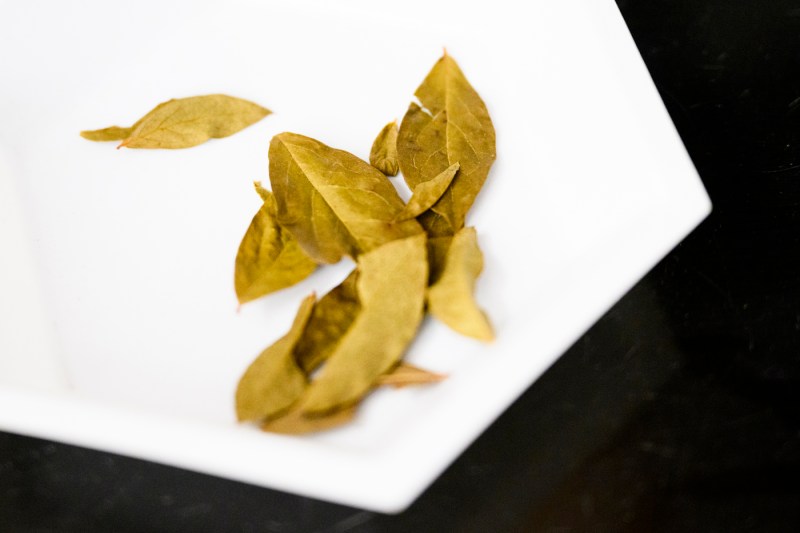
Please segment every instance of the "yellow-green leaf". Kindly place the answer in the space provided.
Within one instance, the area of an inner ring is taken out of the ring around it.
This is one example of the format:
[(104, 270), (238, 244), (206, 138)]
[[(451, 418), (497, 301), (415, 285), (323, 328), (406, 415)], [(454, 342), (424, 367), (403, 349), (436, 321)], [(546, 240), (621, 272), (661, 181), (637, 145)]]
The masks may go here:
[(317, 264), (308, 257), (291, 234), (279, 226), (275, 219), (275, 202), (271, 193), (256, 183), (256, 189), (264, 201), (262, 206), (252, 220), (242, 240), (237, 253), (235, 264), (234, 285), (239, 303), (245, 303), (265, 295), (293, 285), (309, 276), (316, 268)]
[(250, 365), (240, 380), (236, 392), (236, 409), (238, 421), (260, 421), (274, 416), (284, 411), (302, 395), (307, 385), (307, 376), (297, 365), (293, 356), (293, 349), (304, 330), (315, 303), (316, 297), (312, 295), (303, 300), (295, 319), (288, 333), (262, 352)]
[(431, 236), (453, 235), (463, 227), (466, 215), (482, 186), (495, 159), (495, 132), (485, 104), (466, 78), (453, 58), (445, 54), (434, 66), (415, 93), (421, 105), (414, 103), (410, 105), (400, 125), (397, 143), (400, 170), (412, 191), (421, 183), (431, 180), (454, 163), (460, 162), (460, 172), (442, 197), (431, 209), (420, 216), (419, 220)]
[(432, 207), (441, 197), (450, 185), (454, 178), (459, 168), (459, 164), (457, 161), (431, 180), (419, 183), (412, 191), (412, 195), (402, 212), (396, 218), (397, 222), (417, 217)]
[(119, 147), (138, 148), (156, 148), (173, 149), (186, 148), (198, 145), (212, 138), (222, 138), (233, 134), (257, 122), (272, 112), (247, 100), (220, 94), (214, 94), (169, 100), (160, 104), (129, 128), (112, 127), (99, 130), (81, 132), (82, 136), (90, 140), (123, 140)]
[(394, 187), (381, 172), (350, 153), (329, 147), (318, 141), (301, 135), (287, 132), (274, 136), (270, 144), (270, 178), (277, 205), (277, 219), (281, 226), (291, 231), (308, 255), (319, 263), (336, 263), (344, 255), (354, 257), (394, 240), (422, 233), (422, 229), (416, 221), (412, 220), (394, 224), (394, 217), (405, 207)]
[(402, 362), (385, 374), (379, 376), (376, 381), (376, 385), (387, 385), (397, 388), (401, 388), (406, 386), (428, 384), (439, 382), (445, 379), (445, 375), (432, 372), (407, 363)]
[(467, 336), (486, 341), (491, 341), (495, 337), (492, 328), (485, 314), (477, 305), (474, 298), (475, 282), (483, 267), (483, 256), (478, 246), (475, 229), (470, 227), (462, 229), (453, 238), (446, 255), (444, 267), (437, 281), (427, 290), (427, 302), (429, 312), (452, 329)]
[(309, 386), (300, 402), (301, 409), (307, 415), (322, 414), (349, 406), (360, 400), (372, 387), (379, 376), (385, 373), (399, 361), (414, 336), (423, 317), (424, 297), (428, 276), (425, 234), (392, 241), (360, 256), (358, 262), (359, 274), (356, 283), (361, 309), (352, 325), (341, 339), (314, 381)]
[(396, 176), (399, 171), (399, 165), (397, 153), (397, 144), (398, 129), (397, 122), (393, 121), (385, 126), (378, 135), (372, 145), (369, 158), (370, 164), (388, 176)]

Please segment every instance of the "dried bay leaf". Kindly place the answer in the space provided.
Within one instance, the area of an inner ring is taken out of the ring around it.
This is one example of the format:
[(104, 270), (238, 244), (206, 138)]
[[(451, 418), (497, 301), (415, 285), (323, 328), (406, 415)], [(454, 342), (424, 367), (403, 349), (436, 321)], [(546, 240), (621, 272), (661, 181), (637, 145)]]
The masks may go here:
[(376, 385), (387, 385), (397, 388), (401, 388), (406, 386), (428, 384), (439, 382), (447, 378), (445, 375), (432, 372), (404, 362), (403, 361), (389, 372), (378, 377), (376, 381)]
[(269, 148), (270, 178), (277, 205), (277, 220), (281, 226), (290, 230), (308, 255), (319, 263), (335, 263), (345, 255), (354, 257), (392, 241), (423, 233), (421, 226), (414, 219), (394, 224), (394, 218), (405, 206), (393, 186), (381, 172), (350, 153), (329, 147), (318, 141), (301, 135), (285, 132), (273, 137)]
[(456, 162), (431, 180), (421, 183), (412, 191), (412, 195), (404, 209), (396, 218), (397, 221), (401, 221), (415, 218), (432, 207), (441, 197), (450, 185), (458, 171), (460, 165)]
[(414, 336), (423, 317), (424, 296), (428, 278), (425, 235), (422, 234), (393, 241), (360, 256), (358, 260), (359, 273), (356, 283), (361, 309), (352, 325), (338, 343), (316, 379), (311, 382), (300, 402), (300, 408), (305, 415), (318, 415), (344, 408), (359, 401), (373, 386), (377, 378), (393, 367), (400, 359)]
[(212, 138), (222, 138), (233, 134), (257, 122), (272, 112), (247, 100), (220, 94), (213, 94), (171, 100), (161, 103), (139, 120), (130, 128), (113, 127), (97, 130), (80, 132), (83, 137), (94, 141), (123, 140), (119, 147), (178, 149), (196, 146)]
[(433, 67), (415, 93), (421, 105), (414, 103), (410, 105), (400, 125), (397, 143), (399, 165), (408, 186), (413, 190), (421, 183), (431, 180), (454, 163), (460, 162), (459, 174), (439, 201), (418, 218), (430, 236), (453, 235), (463, 227), (466, 215), (482, 186), (495, 159), (495, 131), (484, 102), (466, 79), (456, 62), (446, 53)]
[(274, 416), (290, 407), (303, 393), (307, 386), (307, 375), (298, 367), (293, 356), (293, 350), (305, 328), (316, 301), (316, 297), (312, 295), (303, 300), (289, 332), (263, 351), (251, 364), (240, 379), (235, 396), (237, 417), (239, 421), (260, 421)]
[(453, 238), (446, 255), (444, 267), (437, 281), (428, 288), (427, 295), (428, 310), (431, 314), (454, 330), (464, 335), (485, 341), (493, 340), (494, 334), (491, 326), (485, 314), (478, 306), (474, 299), (474, 288), (476, 280), (483, 267), (483, 256), (478, 246), (475, 229), (470, 227), (461, 230)]
[(308, 257), (291, 234), (277, 224), (275, 217), (275, 201), (271, 193), (256, 183), (256, 189), (264, 201), (262, 206), (252, 220), (240, 244), (235, 261), (234, 286), (239, 303), (242, 304), (276, 291), (293, 285), (306, 278), (316, 269), (317, 265), (312, 259)]
[(385, 126), (378, 135), (372, 145), (369, 158), (370, 164), (388, 176), (396, 176), (399, 171), (399, 165), (397, 151), (397, 143), (398, 129), (397, 122), (393, 121)]

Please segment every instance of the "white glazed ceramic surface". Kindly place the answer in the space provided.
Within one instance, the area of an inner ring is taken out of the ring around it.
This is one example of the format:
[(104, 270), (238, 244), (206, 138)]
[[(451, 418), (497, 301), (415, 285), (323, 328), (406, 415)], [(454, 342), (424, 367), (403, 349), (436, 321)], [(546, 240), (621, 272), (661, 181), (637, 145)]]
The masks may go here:
[[(35, 2), (6, 3), (0, 21), (0, 251), (0, 429), (98, 448), (310, 496), (386, 512), (401, 511), (606, 310), (710, 211), (708, 199), (612, 0), (537, 1), (525, 3), (417, 2), (138, 2), (134, 4)], [(467, 222), (477, 228), (486, 263), (477, 297), (494, 322), (498, 340), (486, 345), (461, 337), (429, 319), (409, 351), (408, 360), (451, 377), (437, 386), (379, 391), (366, 401), (352, 425), (317, 435), (294, 437), (266, 434), (234, 422), (233, 395), (238, 377), (255, 355), (287, 329), (302, 297), (315, 289), (320, 295), (348, 274), (352, 262), (324, 268), (297, 286), (238, 309), (232, 287), (233, 261), (239, 240), (260, 203), (251, 181), (268, 181), (267, 148), (272, 134), (294, 130), (366, 158), (374, 136), (387, 121), (402, 116), (417, 86), (446, 46), (486, 102), (496, 126), (498, 159)], [(275, 114), (232, 137), (179, 151), (115, 150), (113, 145), (80, 139), (79, 130), (129, 124), (165, 99), (217, 92), (243, 97), (273, 109)]]

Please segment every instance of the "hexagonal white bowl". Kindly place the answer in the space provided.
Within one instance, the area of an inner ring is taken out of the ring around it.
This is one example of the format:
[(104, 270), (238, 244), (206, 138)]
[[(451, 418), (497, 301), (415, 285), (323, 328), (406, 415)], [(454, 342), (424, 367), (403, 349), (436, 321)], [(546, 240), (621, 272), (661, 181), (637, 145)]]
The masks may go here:
[[(269, 2), (93, 4), (19, 3), (0, 20), (0, 44), (15, 53), (0, 56), (5, 82), (0, 88), (0, 308), (0, 428), (124, 454), (387, 513), (401, 511), (531, 383), (614, 302), (710, 212), (709, 200), (612, 0), (531, 1), (525, 8), (462, 2), (406, 2), (394, 6), (365, 2)], [(477, 295), (496, 326), (497, 341), (487, 345), (464, 339), (429, 319), (409, 351), (408, 359), (451, 376), (436, 386), (373, 393), (349, 426), (312, 436), (292, 437), (267, 434), (234, 421), (232, 398), (237, 379), (250, 360), (288, 327), (301, 297), (311, 291), (325, 292), (347, 274), (351, 263), (324, 268), (299, 285), (238, 309), (232, 289), (232, 265), (238, 242), (260, 202), (250, 187), (253, 180), (268, 182), (267, 149), (270, 136), (284, 130), (301, 132), (364, 157), (381, 125), (403, 114), (415, 89), (445, 45), (489, 106), (498, 135), (498, 160), (467, 222), (477, 227), (486, 262)], [(274, 109), (274, 115), (232, 137), (178, 152), (122, 150), (80, 139), (78, 130), (131, 123), (161, 100), (211, 92), (235, 94)]]

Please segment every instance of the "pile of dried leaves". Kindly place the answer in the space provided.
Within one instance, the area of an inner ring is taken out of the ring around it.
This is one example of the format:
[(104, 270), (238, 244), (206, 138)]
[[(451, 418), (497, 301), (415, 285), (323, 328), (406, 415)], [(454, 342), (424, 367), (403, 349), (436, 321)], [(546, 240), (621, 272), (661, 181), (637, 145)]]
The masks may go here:
[[(293, 132), (274, 135), (269, 147), (269, 174), (272, 192), (256, 182), (255, 187), (263, 202), (242, 239), (235, 262), (235, 291), (241, 304), (302, 281), (320, 265), (336, 263), (347, 255), (357, 266), (342, 283), (319, 299), (313, 294), (302, 302), (290, 330), (258, 356), (241, 377), (236, 393), (237, 419), (259, 423), (264, 430), (300, 434), (339, 425), (352, 417), (359, 402), (374, 388), (385, 384), (399, 386), (439, 381), (443, 376), (403, 363), (402, 358), (427, 312), (459, 333), (484, 341), (493, 339), (492, 327), (474, 299), (474, 285), (484, 263), (474, 228), (465, 227), (465, 217), (480, 190), (495, 159), (495, 133), (486, 106), (453, 59), (445, 53), (423, 80), (399, 127), (394, 122), (385, 126), (372, 145), (369, 164), (349, 153)], [(128, 148), (184, 148), (229, 135), (265, 117), (269, 111), (253, 103), (221, 94), (172, 100), (158, 106), (130, 128), (113, 127), (81, 134), (91, 140), (120, 140)], [(387, 176), (396, 176), (399, 170), (413, 195), (404, 203)]]

